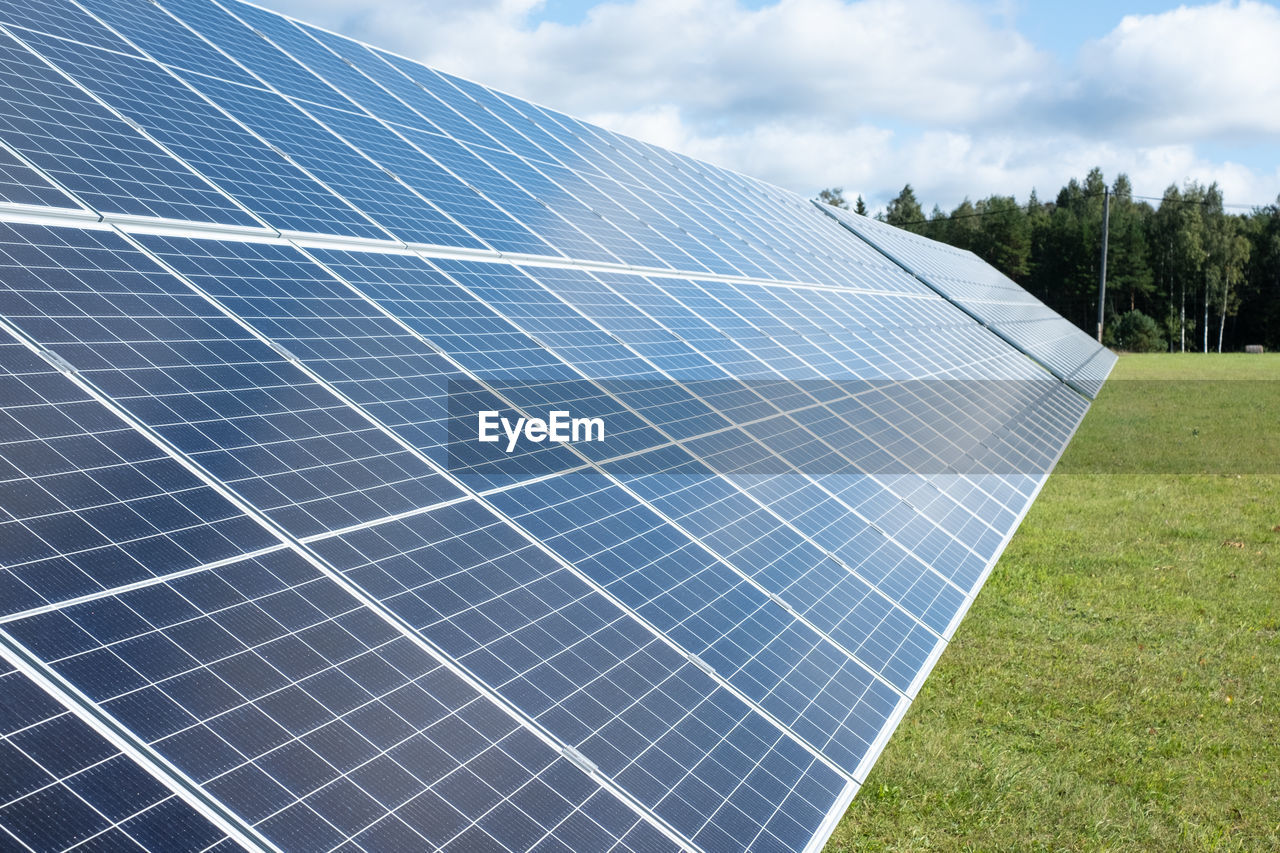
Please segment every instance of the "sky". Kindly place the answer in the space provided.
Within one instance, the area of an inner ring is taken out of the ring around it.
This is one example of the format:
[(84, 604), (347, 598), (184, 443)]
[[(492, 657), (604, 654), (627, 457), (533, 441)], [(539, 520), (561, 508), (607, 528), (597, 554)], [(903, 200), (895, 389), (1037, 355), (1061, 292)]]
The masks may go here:
[(1218, 181), (1228, 204), (1268, 204), (1280, 195), (1280, 5), (1260, 0), (1237, 0), (1185, 5), (1137, 0), (1125, 2), (1033, 0), (628, 0), (258, 0), (269, 7), (599, 124), (765, 180), (811, 197), (822, 187), (842, 186), (848, 199), (860, 194), (877, 210), (910, 182), (927, 209), (998, 194), (1050, 198), (1070, 179), (1100, 165), (1108, 180), (1127, 172), (1137, 195), (1160, 195), (1170, 183)]

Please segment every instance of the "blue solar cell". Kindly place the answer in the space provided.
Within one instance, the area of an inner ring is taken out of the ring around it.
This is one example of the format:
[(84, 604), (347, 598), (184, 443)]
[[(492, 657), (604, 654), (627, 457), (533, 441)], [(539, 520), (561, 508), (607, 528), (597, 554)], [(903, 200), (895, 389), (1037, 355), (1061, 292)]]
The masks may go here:
[[(504, 150), (502, 143), (483, 131), (475, 122), (440, 99), (432, 90), (442, 84), (436, 73), (426, 67), (390, 53), (375, 50), (371, 52), (400, 75), (398, 81), (394, 75), (370, 70), (371, 74), (377, 73), (377, 79), (402, 97), (421, 114), (427, 118), (443, 133), (452, 139), (470, 146), (481, 146), (487, 149)], [(365, 67), (362, 62), (359, 67)]]
[(750, 386), (765, 399), (782, 408), (813, 404), (813, 400), (792, 382), (783, 379), (746, 348), (645, 278), (614, 275), (608, 279), (612, 289), (707, 359), (714, 363), (730, 377), (751, 380)]
[[(353, 108), (349, 101), (306, 68), (288, 56), (256, 30), (233, 14), (242, 12), (249, 7), (233, 2), (225, 8), (210, 0), (164, 0), (162, 8), (249, 70), (251, 78), (269, 82), (272, 87), (288, 96), (338, 109)], [(219, 76), (216, 69), (189, 68), (181, 63), (175, 62), (186, 70)], [(249, 81), (240, 79), (233, 82), (249, 85)]]
[(605, 388), (672, 437), (690, 437), (728, 426), (728, 422), (675, 382), (655, 373), (652, 366), (540, 285), (539, 281), (554, 289), (558, 282), (573, 282), (589, 277), (582, 271), (551, 268), (529, 268), (527, 273), (513, 268), (495, 268), (491, 265), (440, 262), (443, 270), (465, 280), (473, 294), (590, 378), (601, 382)]
[(817, 400), (808, 390), (811, 383), (816, 389), (830, 392), (829, 382), (713, 299), (693, 282), (680, 279), (655, 279), (641, 293), (637, 287), (620, 291), (688, 341), (690, 345), (721, 365), (735, 378), (756, 380), (752, 384), (779, 409), (787, 410), (814, 404)]
[(427, 155), (407, 162), (402, 167), (422, 193), (498, 251), (557, 256), (571, 250), (589, 241), (549, 211), (524, 190), (485, 164), (457, 143), (440, 136), (410, 128), (400, 128), (398, 132), (420, 152)]
[(6, 148), (0, 145), (0, 202), (12, 204), (32, 205), (59, 208), (78, 208), (75, 202), (43, 176), (27, 165)]
[(243, 85), (260, 85), (256, 79), (156, 3), (122, 3), (115, 0), (86, 0), (84, 6), (147, 55), (162, 64), (214, 76)]
[(517, 408), (540, 415), (556, 408), (603, 418), (609, 426), (605, 441), (579, 444), (578, 449), (596, 459), (663, 444), (665, 440), (648, 423), (605, 394), (603, 390), (463, 288), (472, 274), (482, 285), (489, 274), (506, 275), (511, 268), (505, 265), (483, 265), (487, 270), (453, 266), (449, 277), (420, 259), (403, 256), (316, 250), (313, 255), (449, 356), (472, 376), (496, 386)]
[[(364, 171), (378, 175), (379, 183), (386, 184), (405, 198), (400, 209), (379, 213), (380, 221), (394, 223), (393, 231), (406, 241), (466, 248), (490, 248), (447, 216), (449, 207), (433, 203), (438, 194), (456, 195), (467, 191), (461, 184), (437, 168), (403, 138), (371, 118), (343, 111), (311, 107), (312, 115), (344, 140), (378, 164), (373, 168), (361, 162)], [(369, 191), (361, 187), (348, 190), (349, 194), (362, 202), (373, 192), (384, 198), (388, 193), (375, 187)], [(391, 174), (418, 195), (412, 198), (399, 184), (388, 184)], [(498, 245), (509, 246), (517, 240), (513, 237), (508, 237)], [(513, 222), (510, 231), (518, 231)], [(374, 206), (375, 213), (383, 208)]]
[[(491, 165), (463, 146), (451, 141), (423, 135), (418, 139), (421, 148), (457, 175), (465, 175), (469, 184), (488, 197), (497, 200), (503, 208), (522, 221), (543, 238), (569, 256), (617, 264), (619, 259), (593, 240), (589, 232), (578, 229), (588, 212), (572, 201), (553, 206), (554, 201), (565, 201), (554, 187), (549, 188), (545, 181), (534, 186), (518, 182), (521, 175), (502, 172), (511, 161), (497, 161), (498, 167)], [(492, 159), (501, 153), (475, 149)], [(600, 230), (592, 223), (588, 228)]]
[(419, 508), (457, 496), (458, 489), (270, 347), (255, 338), (115, 234), (38, 226), (3, 225), (1, 243), (16, 262), (80, 276), (29, 274), (9, 265), (0, 269), (0, 311), (43, 344), (54, 349), (117, 402), (295, 535), (303, 536)]
[[(350, 100), (345, 109), (358, 111), (360, 108), (382, 120), (432, 130), (431, 125), (380, 86), (345, 62), (310, 35), (300, 26), (273, 13), (242, 3), (230, 7), (235, 15), (266, 36), (274, 44)], [(297, 92), (298, 97), (308, 97), (303, 92)]]
[(438, 124), (431, 119), (430, 115), (443, 108), (443, 104), (385, 61), (372, 49), (355, 41), (303, 24), (299, 24), (308, 34), (326, 46), (359, 73), (376, 84), (410, 110), (409, 115), (397, 110), (394, 116), (385, 116), (386, 120), (438, 134), (445, 133)]
[(138, 125), (271, 225), (281, 229), (353, 236), (382, 236), (369, 220), (201, 97), (196, 92), (155, 64), (121, 55), (79, 47), (59, 40), (32, 36), (33, 46), (67, 73)]
[[(691, 662), (477, 504), (460, 504), (318, 542), (315, 547), (323, 556), (553, 734), (578, 749), (630, 793), (692, 837), (715, 809), (739, 807), (758, 796), (742, 789), (720, 769), (739, 761), (751, 766), (774, 766), (782, 754), (797, 755), (780, 741), (777, 730), (767, 735), (752, 722), (753, 713)], [(683, 792), (693, 779), (710, 792), (711, 809)], [(744, 727), (763, 737), (742, 740)], [(682, 767), (678, 776), (669, 776), (673, 759)], [(831, 781), (836, 774), (818, 771), (814, 776)], [(734, 840), (744, 847), (752, 836)]]
[[(602, 247), (603, 251), (596, 252), (580, 250), (572, 256), (612, 263), (622, 262), (647, 267), (667, 267), (658, 257), (624, 234), (600, 212), (592, 210), (532, 166), (517, 156), (497, 151), (485, 151), (477, 149), (476, 153), (505, 176), (520, 186)], [(552, 170), (550, 166), (543, 164), (542, 168)]]
[(77, 5), (69, 0), (0, 0), (0, 23), (11, 26), (58, 36), (96, 47), (137, 55), (135, 50)]
[(7, 93), (0, 101), (0, 138), (92, 207), (104, 213), (121, 213), (256, 227), (258, 223), (179, 162), (107, 110), (10, 37), (0, 33), (0, 85)]
[(488, 144), (487, 149), (500, 149), (521, 157), (545, 163), (554, 162), (554, 158), (494, 112), (491, 107), (500, 104), (491, 96), (477, 98), (474, 93), (465, 92), (445, 75), (424, 66), (403, 64), (399, 67), (410, 73), (422, 86), (493, 139), (498, 144)]
[(534, 445), (496, 461), (465, 454), (471, 443), (449, 442), (450, 410), (504, 410), (505, 406), (407, 328), (357, 292), (343, 284), (297, 249), (261, 243), (212, 241), (142, 235), (141, 243), (268, 338), (285, 346), (292, 355), (439, 464), (486, 489), (518, 477), (538, 476), (576, 465), (574, 458), (556, 445)]
[(826, 212), (856, 234), (922, 279), (938, 292), (1018, 348), (1043, 364), (1057, 376), (1093, 398), (1115, 362), (1115, 356), (1074, 325), (972, 253), (930, 240), (867, 218), (832, 209)]
[[(348, 113), (326, 113), (322, 107), (308, 106), (314, 117), (303, 112), (293, 103), (271, 92), (254, 88), (238, 86), (200, 75), (188, 75), (188, 82), (271, 144), (277, 147), (332, 190), (360, 208), (366, 215), (403, 240), (434, 243), (450, 240), (459, 242), (459, 229), (446, 221), (439, 211), (319, 123), (327, 116), (337, 115), (355, 121), (356, 115)], [(370, 236), (387, 236), (370, 228)]]
[(470, 81), (437, 71), (437, 75), (464, 93), (503, 122), (513, 131), (533, 143), (536, 147), (525, 152), (509, 145), (508, 149), (541, 161), (558, 163), (581, 173), (600, 174), (593, 165), (516, 110), (496, 92)]
[(0, 616), (193, 567), (278, 544), (272, 536), (41, 359), (17, 343), (0, 343), (0, 398), (6, 402), (0, 422), (0, 512)]
[(590, 185), (591, 192), (598, 195), (613, 196), (616, 203), (641, 220), (665, 239), (656, 241), (652, 249), (674, 268), (697, 274), (703, 271), (736, 276), (741, 274), (739, 270), (710, 248), (707, 238), (701, 227), (681, 216), (664, 196), (647, 188), (604, 177), (596, 177), (578, 172), (581, 182)]
[(677, 523), (769, 593), (778, 596), (800, 616), (899, 689), (907, 692), (924, 662), (938, 644), (938, 636), (894, 601), (811, 541), (774, 510), (753, 500), (685, 453), (668, 449), (653, 452), (653, 458), (628, 464), (606, 466), (640, 496)]
[[(569, 474), (493, 495), (494, 504), (686, 650), (697, 655), (734, 685), (851, 774), (867, 754), (878, 730), (895, 710), (899, 695), (849, 655), (773, 601), (750, 582), (606, 478), (590, 474)], [(811, 700), (825, 689), (842, 709), (837, 713)]]
[[(828, 552), (834, 554), (866, 581), (879, 589), (907, 612), (937, 633), (942, 633), (963, 605), (965, 594), (935, 571), (837, 501), (808, 478), (797, 474), (778, 473), (771, 476), (763, 474), (737, 480), (748, 494), (775, 508), (778, 514)], [(695, 456), (708, 461), (718, 470), (725, 470), (724, 453), (732, 454), (736, 459), (752, 449), (749, 443), (743, 442), (717, 455), (706, 450), (700, 441), (689, 445)]]
[[(560, 836), (565, 815), (584, 812), (602, 792), (598, 786), (441, 663), (291, 551), (248, 560), (12, 622), (6, 629), (63, 677), (83, 689), (102, 710), (131, 729), (245, 823), (279, 846), (313, 849), (399, 837), (415, 847), (434, 849), (465, 838), (492, 843), (512, 822), (494, 818), (491, 808), (504, 800), (518, 804), (522, 795), (550, 798), (549, 809), (520, 813), (538, 838)], [(632, 811), (617, 834), (625, 835), (642, 819)], [(109, 682), (92, 675), (105, 668), (119, 674)]]
[[(622, 297), (610, 284), (644, 286), (644, 280), (626, 274), (596, 273), (587, 275), (561, 276), (543, 281), (557, 295), (651, 363), (682, 383), (713, 409), (721, 413), (732, 422), (745, 422), (777, 411), (747, 385), (732, 377), (726, 370), (645, 313), (640, 307)], [(529, 268), (531, 273), (537, 276), (537, 268)]]
[(227, 836), (164, 785), (11, 666), (0, 659), (0, 784), (0, 845), (25, 850), (63, 850), (82, 843), (84, 849), (154, 851), (209, 851), (228, 841)]

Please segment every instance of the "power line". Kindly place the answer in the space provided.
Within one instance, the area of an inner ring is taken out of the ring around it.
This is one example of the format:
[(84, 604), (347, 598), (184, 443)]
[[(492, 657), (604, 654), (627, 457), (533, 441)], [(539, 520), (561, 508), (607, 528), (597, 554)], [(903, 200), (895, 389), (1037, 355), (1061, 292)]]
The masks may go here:
[[(984, 210), (920, 219), (906, 222), (896, 223), (898, 227), (945, 222), (1008, 213), (1011, 208), (1005, 208), (1000, 210)], [(1210, 206), (1209, 199), (1190, 199), (1148, 196), (1130, 193), (1126, 198), (1159, 202), (1163, 204), (1189, 204), (1201, 206)], [(1218, 203), (1223, 208), (1255, 211), (1277, 206), (1275, 202), (1264, 204), (1236, 204)], [(1103, 192), (1081, 193), (1080, 198), (1099, 198), (1103, 196)], [(1015, 205), (1015, 209), (1024, 210), (1029, 214), (1032, 209), (1031, 201), (1023, 205)], [(1053, 202), (1040, 202), (1041, 207)]]
[[(1167, 203), (1197, 204), (1207, 206), (1209, 203), (1208, 199), (1201, 200), (1189, 199), (1175, 199), (1171, 198), (1137, 195), (1130, 194), (1130, 198)], [(1248, 210), (1257, 210), (1275, 206), (1277, 202), (1270, 202), (1266, 204), (1228, 204), (1224, 202), (1219, 205), (1224, 208)], [(1095, 193), (1090, 196), (1099, 195)]]

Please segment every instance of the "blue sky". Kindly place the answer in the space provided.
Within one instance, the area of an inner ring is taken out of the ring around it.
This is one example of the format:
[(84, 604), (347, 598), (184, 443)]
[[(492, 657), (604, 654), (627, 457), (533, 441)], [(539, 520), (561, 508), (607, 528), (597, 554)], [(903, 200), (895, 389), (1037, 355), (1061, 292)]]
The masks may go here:
[(1229, 203), (1270, 203), (1280, 194), (1280, 7), (1264, 0), (1223, 0), (1211, 3), (991, 0), (617, 0), (605, 4), (572, 0), (261, 0), (272, 7), (495, 87), (808, 194), (835, 184), (879, 207), (909, 180), (927, 205), (953, 206), (964, 198), (1004, 192), (1024, 199), (1033, 186), (1045, 197), (1097, 164), (1108, 176), (1128, 172), (1138, 193), (1159, 195), (1170, 182), (1219, 181)]

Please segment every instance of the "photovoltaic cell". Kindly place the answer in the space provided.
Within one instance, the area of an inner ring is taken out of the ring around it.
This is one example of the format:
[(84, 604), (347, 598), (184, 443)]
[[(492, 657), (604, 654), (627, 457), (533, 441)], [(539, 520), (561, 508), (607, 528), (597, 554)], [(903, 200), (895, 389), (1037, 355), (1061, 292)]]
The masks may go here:
[(85, 849), (129, 851), (204, 851), (224, 853), (239, 849), (223, 832), (12, 666), (0, 659), (0, 785), (0, 846), (21, 850)]
[(6, 94), (0, 102), (0, 138), (96, 210), (105, 213), (119, 213), (255, 227), (259, 224), (176, 160), (76, 87), (7, 34), (0, 33), (0, 83)]
[[(819, 633), (806, 627), (697, 544), (662, 521), (656, 514), (598, 474), (570, 474), (491, 496), (495, 504), (688, 651), (701, 657), (753, 700), (806, 735), (835, 762), (852, 773), (866, 753), (876, 732), (897, 704), (896, 694), (836, 648), (823, 643)], [(840, 682), (840, 692), (813, 704), (828, 679)]]
[(3, 0), (0, 4), (0, 22), (7, 26), (20, 28), (58, 35), (92, 46), (137, 55), (134, 50), (76, 5), (66, 0)]
[(477, 265), (459, 262), (442, 267), (465, 280), (474, 294), (591, 379), (600, 381), (603, 387), (669, 435), (685, 438), (728, 426), (728, 422), (678, 384), (655, 373), (652, 366), (540, 285), (541, 281), (553, 289), (559, 282), (575, 282), (589, 275), (578, 270), (536, 269), (528, 274), (513, 267), (503, 275), (477, 269)]
[[(313, 74), (220, 5), (209, 0), (163, 0), (162, 7), (248, 70), (250, 78), (230, 81), (247, 85), (254, 79), (265, 81), (284, 95), (303, 99), (309, 102), (339, 109), (351, 109), (351, 103)], [(221, 76), (215, 72), (195, 67), (188, 70)], [(230, 6), (237, 11), (243, 11), (246, 7), (237, 3)]]
[[(501, 143), (483, 131), (475, 122), (449, 105), (434, 94), (433, 89), (438, 86), (438, 76), (432, 70), (390, 53), (374, 50), (374, 54), (386, 64), (395, 69), (410, 85), (397, 84), (396, 89), (417, 88), (421, 93), (409, 101), (410, 105), (427, 118), (444, 134), (452, 139), (469, 146), (480, 146), (486, 149), (505, 150)], [(379, 79), (390, 88), (393, 77), (380, 75)]]
[(262, 528), (24, 346), (10, 340), (0, 344), (0, 398), (6, 402), (0, 417), (0, 541), (0, 616), (42, 606), (228, 558), (278, 543)]
[(464, 398), (471, 411), (506, 409), (499, 398), (466, 379), (460, 370), (406, 327), (296, 249), (265, 243), (218, 241), (144, 235), (139, 238), (144, 246), (265, 336), (286, 348), (290, 354), (440, 465), (487, 488), (517, 476), (538, 476), (573, 466), (568, 453), (554, 444), (520, 453), (521, 464), (513, 456), (494, 462), (466, 455), (460, 443), (449, 444), (450, 397), (459, 405)]
[[(436, 168), (405, 140), (371, 118), (343, 111), (311, 107), (312, 116), (374, 161), (378, 166), (362, 164), (368, 179), (388, 183), (392, 175), (417, 194), (416, 198), (397, 184), (392, 187), (405, 198), (400, 210), (389, 210), (381, 215), (381, 220), (396, 225), (392, 230), (405, 241), (468, 248), (486, 248), (485, 244), (467, 232), (438, 208), (425, 200), (435, 197), (443, 184), (456, 182)], [(347, 191), (362, 201), (369, 190), (352, 188)], [(449, 187), (447, 191), (456, 191), (459, 187)]]
[[(626, 285), (643, 280), (615, 273), (596, 273), (557, 277), (542, 280), (555, 294), (656, 367), (681, 382), (714, 410), (721, 412), (730, 422), (747, 421), (776, 411), (757, 394), (683, 339), (660, 324), (609, 286), (612, 281)], [(525, 268), (532, 276), (539, 277), (539, 268)]]
[[(367, 216), (401, 239), (431, 242), (440, 229), (441, 215), (432, 206), (386, 173), (289, 101), (271, 92), (257, 88), (238, 86), (200, 75), (188, 75), (187, 79), (194, 87), (237, 118), (344, 198), (361, 208)], [(370, 227), (362, 236), (387, 237), (387, 233)], [(320, 107), (311, 106), (319, 114)]]
[[(66, 359), (117, 402), (294, 535), (303, 536), (403, 512), (456, 496), (458, 489), (298, 369), (291, 361), (254, 337), (148, 258), (112, 233), (5, 224), (0, 241), (14, 264), (0, 271), (5, 316)], [(39, 274), (40, 270), (61, 270), (57, 276)]]
[(382, 120), (431, 130), (430, 124), (370, 79), (353, 68), (298, 26), (275, 14), (244, 4), (237, 4), (234, 10), (236, 15), (252, 27), (265, 34), (274, 44), (350, 100), (345, 109), (361, 112), (361, 108)]
[(592, 801), (610, 796), (452, 672), (292, 552), (254, 559), (9, 623), (8, 632), (270, 841), (285, 848), (333, 849), (345, 843), (368, 849), (500, 849), (508, 844), (529, 849), (551, 836), (570, 846), (593, 827), (623, 841), (623, 849), (670, 849), (663, 838), (633, 815), (620, 826), (601, 826), (592, 817)]
[[(143, 52), (161, 64), (201, 73), (244, 85), (258, 85), (258, 81), (230, 59), (166, 11), (157, 3), (124, 3), (113, 0), (88, 0), (82, 5), (118, 33), (122, 33)], [(61, 31), (55, 29), (46, 31), (53, 35), (59, 35)]]
[[(644, 465), (605, 466), (635, 492), (713, 550), (738, 571), (755, 581), (766, 594), (776, 595), (806, 621), (902, 691), (908, 691), (917, 672), (937, 644), (937, 636), (891, 599), (808, 539), (784, 519), (730, 485), (686, 453), (665, 448)], [(636, 469), (663, 473), (635, 473)]]
[[(478, 157), (473, 151), (455, 141), (406, 129), (405, 134), (422, 150), (455, 175), (464, 176), (468, 186), (500, 206), (505, 211), (520, 221), (541, 238), (533, 247), (512, 246), (508, 250), (539, 254), (557, 254), (552, 245), (562, 254), (616, 264), (619, 260), (552, 209), (547, 201), (534, 195), (533, 188), (522, 187)], [(494, 242), (494, 246), (502, 246), (503, 242)]]
[(833, 209), (829, 214), (935, 288), (941, 294), (996, 331), (1021, 350), (1039, 361), (1063, 380), (1073, 383), (1084, 393), (1095, 397), (1115, 361), (1115, 356), (1079, 329), (994, 268), (982, 261), (970, 252), (925, 239), (906, 231), (889, 227), (869, 219)]
[(7, 149), (0, 145), (0, 201), (5, 203), (63, 208), (77, 208), (76, 204), (59, 189)]
[(353, 236), (383, 236), (365, 217), (217, 109), (180, 80), (153, 63), (118, 54), (95, 50), (34, 34), (28, 37), (33, 46), (68, 74), (138, 125), (271, 225), (281, 229)]
[[(750, 709), (721, 688), (699, 668), (479, 506), (460, 504), (316, 543), (317, 550), (519, 708), (588, 757), (624, 789), (688, 835), (727, 832), (726, 814), (748, 813), (756, 795), (725, 771), (735, 766), (766, 768), (770, 775), (785, 774), (795, 761), (810, 769), (811, 779), (801, 784), (798, 795), (821, 799), (822, 785), (839, 786), (837, 773), (812, 766), (814, 760), (773, 732), (753, 727)], [(768, 815), (755, 815), (733, 840), (733, 847), (749, 846), (768, 821)], [(779, 848), (798, 839), (775, 839), (758, 844)], [(790, 816), (802, 823), (813, 814), (801, 809)]]
[[(546, 174), (517, 157), (503, 152), (477, 151), (480, 156), (567, 220), (622, 262), (640, 266), (661, 268), (668, 266), (640, 243), (630, 238), (613, 222), (606, 218), (603, 211), (591, 208), (565, 190), (564, 186), (555, 182)], [(554, 167), (543, 163), (541, 169), (553, 173)], [(634, 227), (641, 228), (645, 226), (633, 218)]]
[(450, 270), (448, 275), (416, 257), (316, 250), (311, 254), (409, 326), (479, 380), (495, 385), (518, 408), (540, 414), (555, 408), (588, 412), (605, 419), (610, 426), (605, 442), (579, 445), (583, 452), (600, 459), (615, 454), (614, 447), (631, 451), (664, 443), (663, 437), (648, 423), (521, 330), (463, 288), (470, 276), (476, 276), (472, 283), (487, 284), (490, 275), (523, 275), (507, 265), (473, 265), (436, 261)]

